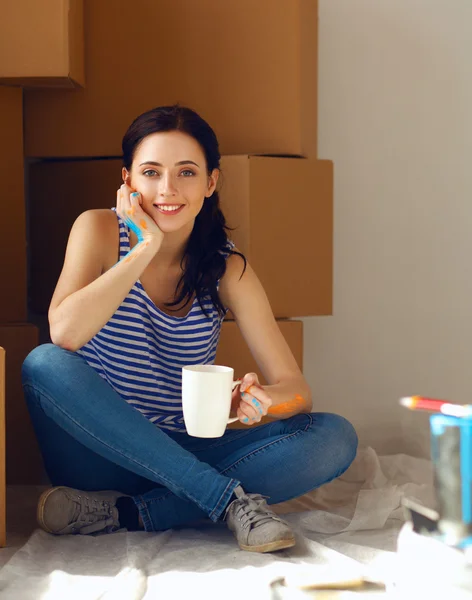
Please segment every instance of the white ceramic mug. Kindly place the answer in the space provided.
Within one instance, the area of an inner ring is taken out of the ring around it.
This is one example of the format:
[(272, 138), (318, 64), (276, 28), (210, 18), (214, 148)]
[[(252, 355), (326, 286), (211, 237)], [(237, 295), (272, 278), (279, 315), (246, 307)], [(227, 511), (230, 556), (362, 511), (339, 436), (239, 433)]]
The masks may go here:
[(184, 419), (188, 434), (195, 437), (206, 438), (215, 438), (223, 435), (227, 425), (238, 420), (238, 418), (229, 418), (231, 407), (232, 391), (241, 381), (234, 381), (234, 370), (230, 367), (214, 365), (190, 365), (182, 368), (182, 403)]

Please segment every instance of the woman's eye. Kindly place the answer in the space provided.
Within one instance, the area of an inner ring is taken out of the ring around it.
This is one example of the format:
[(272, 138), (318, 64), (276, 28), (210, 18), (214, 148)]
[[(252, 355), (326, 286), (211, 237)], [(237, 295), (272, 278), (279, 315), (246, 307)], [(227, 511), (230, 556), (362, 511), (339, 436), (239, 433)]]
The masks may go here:
[(195, 173), (191, 170), (190, 170), (186, 169), (188, 170), (184, 170), (180, 173), (186, 177), (195, 175)]
[(143, 175), (149, 177), (153, 176), (158, 173), (154, 170), (150, 169), (143, 171)]

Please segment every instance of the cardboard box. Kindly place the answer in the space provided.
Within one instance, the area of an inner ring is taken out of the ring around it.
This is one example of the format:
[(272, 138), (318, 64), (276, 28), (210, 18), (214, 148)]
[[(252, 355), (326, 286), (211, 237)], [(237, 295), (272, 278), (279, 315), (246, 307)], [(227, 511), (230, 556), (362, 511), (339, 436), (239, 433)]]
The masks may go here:
[(236, 229), (230, 233), (238, 248), (245, 254), (261, 281), (268, 296), (275, 316), (279, 318), (301, 316), (328, 315), (332, 313), (333, 211), (333, 165), (332, 161), (275, 157), (245, 156), (224, 156), (221, 162), (222, 174), (221, 203), (228, 225)]
[[(225, 365), (234, 368), (235, 372), (235, 379), (243, 377), (247, 373), (255, 372), (258, 376), (260, 381), (263, 385), (267, 383), (257, 364), (251, 354), (240, 332), (236, 322), (232, 321), (225, 321), (223, 324), (216, 357), (215, 364)], [(303, 370), (303, 321), (278, 320), (278, 325), (292, 352), (301, 370)], [(249, 427), (238, 421), (229, 425), (229, 428), (238, 429)], [(273, 417), (265, 417), (261, 420), (261, 424), (273, 421)]]
[[(224, 156), (222, 162), (221, 203), (229, 225), (237, 228), (229, 233), (256, 271), (267, 293), (276, 318), (330, 314), (332, 309), (332, 203), (333, 167), (331, 161), (274, 157)], [(69, 231), (76, 217), (85, 210), (92, 208), (110, 208), (116, 204), (116, 191), (121, 183), (121, 160), (97, 160), (91, 161), (42, 162), (31, 165), (29, 174), (30, 238), (31, 255), (30, 308), (36, 313), (45, 314), (61, 270)]]
[[(229, 366), (233, 368), (235, 372), (235, 379), (241, 378), (247, 373), (253, 372), (257, 374), (261, 383), (265, 384), (267, 383), (254, 358), (253, 358), (236, 322), (228, 320), (223, 322), (215, 363), (221, 365)], [(303, 370), (303, 322), (295, 320), (277, 320), (280, 331), (286, 340), (301, 370)]]
[(4, 547), (6, 544), (6, 467), (5, 444), (5, 352), (4, 348), (0, 347), (0, 547)]
[(48, 162), (33, 163), (29, 167), (29, 236), (30, 258), (29, 281), (29, 310), (38, 315), (46, 315), (48, 310), (51, 298), (61, 271), (70, 230), (77, 216), (88, 209), (99, 208), (110, 208), (116, 205), (116, 191), (121, 185), (121, 170), (122, 164), (120, 160), (88, 160), (84, 161)]
[(157, 2), (134, 0), (132, 14), (128, 0), (86, 0), (84, 4), (86, 89), (71, 92), (63, 91), (28, 91), (25, 103), (25, 154), (30, 157), (68, 157), (121, 156), (121, 139), (127, 128), (138, 115), (156, 106), (178, 103), (191, 107), (210, 123), (219, 137), (222, 154), (274, 154), (316, 156), (317, 128), (317, 0), (161, 0)]
[(24, 398), (21, 380), (21, 365), (28, 354), (38, 343), (38, 335), (37, 328), (32, 325), (24, 324), (0, 325), (0, 347), (5, 348), (6, 358), (5, 378), (6, 384), (6, 478), (8, 484), (26, 484), (41, 483), (43, 475), (42, 461), (34, 432)]
[(2, 3), (2, 13), (0, 23), (0, 84), (7, 84), (34, 87), (60, 87), (71, 88), (85, 85), (84, 64), (83, 0), (15, 0)]
[(2, 190), (0, 194), (0, 201), (2, 232), (0, 239), (0, 279), (2, 290), (0, 297), (0, 322), (26, 321), (26, 269), (27, 265), (24, 181), (22, 91), (18, 88), (0, 87), (0, 127), (2, 142), (0, 148), (0, 180), (2, 184)]

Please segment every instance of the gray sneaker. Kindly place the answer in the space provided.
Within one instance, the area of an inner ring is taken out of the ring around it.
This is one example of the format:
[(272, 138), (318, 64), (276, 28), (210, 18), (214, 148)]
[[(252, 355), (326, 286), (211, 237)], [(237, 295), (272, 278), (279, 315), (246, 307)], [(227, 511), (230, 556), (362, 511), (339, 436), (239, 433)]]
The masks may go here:
[(86, 492), (62, 486), (54, 487), (43, 492), (38, 501), (37, 518), (39, 526), (46, 532), (58, 535), (73, 534), (89, 534), (101, 531), (109, 533), (120, 528), (118, 517), (118, 511), (115, 505), (118, 498), (124, 494), (113, 491)]
[(225, 512), (225, 519), (229, 528), (233, 531), (242, 550), (258, 552), (270, 552), (293, 547), (296, 542), (294, 535), (288, 524), (277, 516), (274, 512), (269, 509), (264, 496), (257, 494), (246, 494), (239, 485), (234, 491), (237, 498), (230, 503)]

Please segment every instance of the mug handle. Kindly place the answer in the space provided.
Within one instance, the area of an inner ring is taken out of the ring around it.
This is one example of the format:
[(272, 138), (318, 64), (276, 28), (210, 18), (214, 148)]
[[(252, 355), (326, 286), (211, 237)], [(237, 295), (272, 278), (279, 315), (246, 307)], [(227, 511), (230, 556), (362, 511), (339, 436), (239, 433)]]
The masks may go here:
[[(227, 422), (227, 424), (229, 424), (237, 421), (240, 419), (237, 417), (233, 417), (235, 418), (229, 418)], [(233, 389), (243, 381), (241, 380), (237, 380), (233, 382), (232, 386), (232, 390), (235, 390)]]

